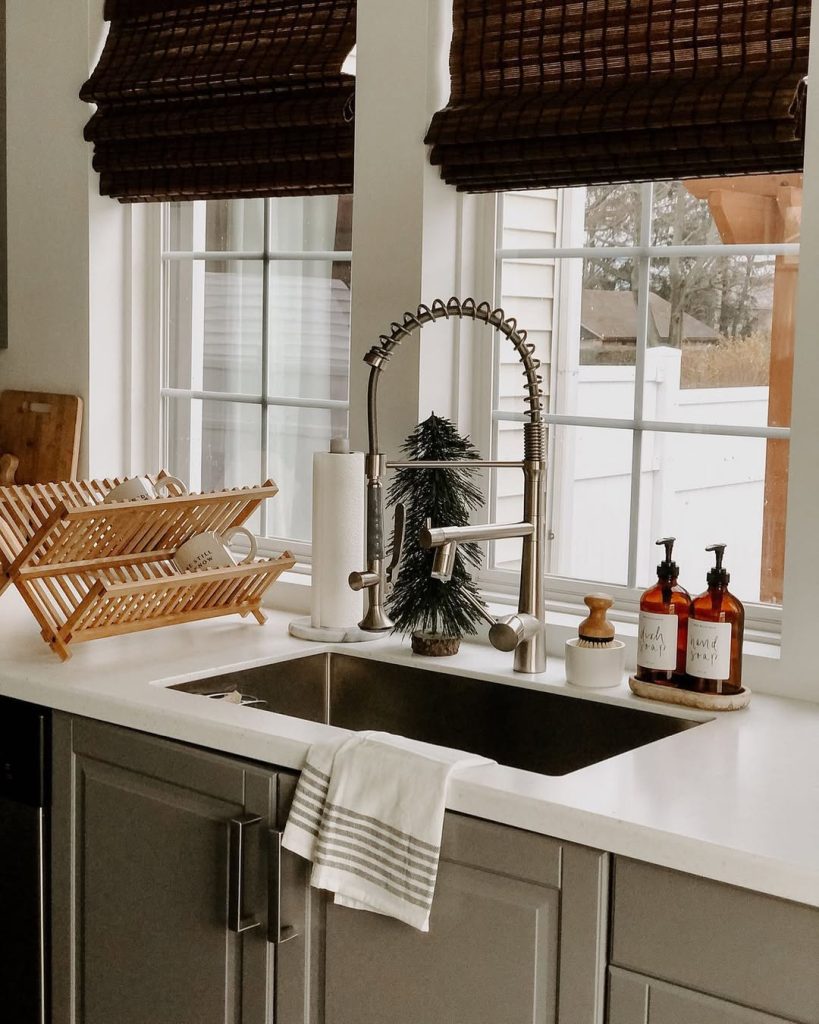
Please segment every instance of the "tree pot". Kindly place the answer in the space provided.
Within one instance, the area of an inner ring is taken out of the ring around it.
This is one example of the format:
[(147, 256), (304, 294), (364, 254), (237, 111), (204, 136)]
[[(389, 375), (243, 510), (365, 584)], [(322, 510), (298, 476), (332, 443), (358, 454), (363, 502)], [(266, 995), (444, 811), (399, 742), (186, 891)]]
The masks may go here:
[(413, 631), (411, 639), (412, 649), (415, 654), (434, 657), (452, 656), (458, 653), (460, 642), (460, 637), (443, 635), (441, 634), (421, 631)]

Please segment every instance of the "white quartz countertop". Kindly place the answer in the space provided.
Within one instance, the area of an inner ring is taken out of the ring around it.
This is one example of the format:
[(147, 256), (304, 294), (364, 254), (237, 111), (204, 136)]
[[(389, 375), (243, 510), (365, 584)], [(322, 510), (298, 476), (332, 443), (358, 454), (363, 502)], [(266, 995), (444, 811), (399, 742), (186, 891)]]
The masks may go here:
[(636, 699), (625, 685), (605, 691), (578, 691), (565, 683), (560, 662), (553, 658), (544, 676), (521, 676), (511, 672), (511, 657), (481, 644), (464, 644), (456, 658), (420, 659), (394, 637), (367, 644), (318, 645), (287, 636), (288, 614), (273, 611), (265, 628), (237, 617), (193, 623), (75, 646), (72, 659), (63, 664), (40, 639), (38, 628), (16, 592), (9, 590), (0, 599), (0, 694), (295, 770), (302, 766), (309, 744), (328, 735), (331, 727), (281, 715), (192, 697), (166, 688), (171, 684), (328, 650), (342, 650), (346, 654), (569, 694), (573, 697), (647, 708), (653, 712), (707, 719), (704, 724), (564, 776), (548, 777), (497, 765), (468, 769), (453, 777), (446, 805), (451, 809), (819, 907), (819, 705), (755, 694), (748, 710), (709, 716)]

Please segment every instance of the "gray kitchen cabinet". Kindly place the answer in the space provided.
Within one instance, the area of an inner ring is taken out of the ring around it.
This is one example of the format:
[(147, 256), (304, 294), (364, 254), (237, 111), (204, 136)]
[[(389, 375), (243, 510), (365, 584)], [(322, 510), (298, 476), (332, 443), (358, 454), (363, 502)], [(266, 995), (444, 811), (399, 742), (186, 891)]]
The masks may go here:
[[(328, 894), (309, 889), (309, 863), (281, 849), (277, 841), (295, 788), (296, 775), (118, 727), (56, 713), (54, 727), (52, 880), (53, 1024), (601, 1024), (604, 1018), (609, 855), (517, 829), (451, 813), (446, 814), (440, 869), (428, 934), (381, 916), (334, 906)], [(236, 927), (260, 922), (239, 933)]]
[(608, 1024), (795, 1024), (784, 1018), (772, 1015), (653, 979), (612, 968), (610, 972), (609, 1013)]
[[(287, 907), (300, 935), (280, 949), (279, 991), (288, 1024), (546, 1024), (594, 1024), (603, 1020), (607, 917), (608, 855), (509, 827), (448, 812), (429, 932), (425, 934), (386, 917), (335, 906), (327, 896), (289, 885), (285, 891), (301, 892), (304, 903)], [(300, 862), (289, 867), (306, 882), (308, 868)]]
[(609, 1024), (766, 1024), (777, 1021), (819, 1024), (819, 909), (618, 856), (614, 868)]
[(274, 946), (269, 943), (267, 869), (274, 867), (279, 774), (226, 757), (89, 720), (54, 715), (52, 867), (52, 1024), (266, 1024), (273, 1020)]

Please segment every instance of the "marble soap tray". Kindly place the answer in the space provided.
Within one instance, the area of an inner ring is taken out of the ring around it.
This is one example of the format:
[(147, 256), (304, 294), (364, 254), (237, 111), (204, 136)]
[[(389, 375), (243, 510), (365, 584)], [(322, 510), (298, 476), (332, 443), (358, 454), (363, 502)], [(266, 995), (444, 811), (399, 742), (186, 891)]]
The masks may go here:
[(751, 692), (747, 687), (734, 694), (713, 694), (701, 693), (670, 686), (641, 681), (630, 675), (629, 685), (632, 692), (637, 696), (666, 703), (709, 711), (734, 711), (747, 707), (751, 698)]

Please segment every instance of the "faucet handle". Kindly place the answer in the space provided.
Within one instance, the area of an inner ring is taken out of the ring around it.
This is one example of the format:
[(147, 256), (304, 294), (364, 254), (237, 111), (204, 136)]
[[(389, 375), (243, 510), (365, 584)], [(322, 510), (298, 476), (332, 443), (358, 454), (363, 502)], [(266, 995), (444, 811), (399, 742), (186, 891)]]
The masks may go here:
[(514, 651), (522, 642), (533, 638), (540, 627), (540, 621), (531, 614), (520, 612), (497, 620), (489, 629), (489, 638), (492, 645), (499, 650), (509, 652)]
[(351, 572), (348, 577), (348, 585), (352, 590), (357, 592), (377, 586), (380, 581), (379, 574), (367, 570), (359, 572)]
[(406, 512), (404, 503), (396, 503), (393, 530), (393, 543), (390, 563), (386, 569), (385, 578), (387, 593), (391, 591), (398, 574), (398, 568), (402, 552), (405, 533)]

